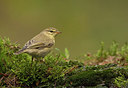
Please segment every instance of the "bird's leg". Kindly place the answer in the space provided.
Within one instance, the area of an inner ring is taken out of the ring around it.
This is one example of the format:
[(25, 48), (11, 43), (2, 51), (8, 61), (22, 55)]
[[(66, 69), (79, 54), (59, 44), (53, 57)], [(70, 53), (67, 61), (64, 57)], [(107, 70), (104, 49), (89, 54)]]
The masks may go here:
[(32, 63), (34, 58), (32, 55)]
[(39, 61), (39, 62), (44, 63), (44, 57), (41, 57)]

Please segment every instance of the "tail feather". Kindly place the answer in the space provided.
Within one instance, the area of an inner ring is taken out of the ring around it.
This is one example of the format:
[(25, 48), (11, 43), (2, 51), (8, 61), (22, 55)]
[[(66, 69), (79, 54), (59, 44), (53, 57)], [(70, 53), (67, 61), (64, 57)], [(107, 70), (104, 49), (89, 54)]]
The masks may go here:
[(19, 54), (23, 53), (24, 50), (23, 49), (19, 50), (19, 51), (14, 53), (15, 55), (19, 55)]
[(24, 47), (20, 50), (17, 52), (13, 54), (18, 55), (22, 53), (23, 53), (24, 50), (27, 49), (27, 46)]

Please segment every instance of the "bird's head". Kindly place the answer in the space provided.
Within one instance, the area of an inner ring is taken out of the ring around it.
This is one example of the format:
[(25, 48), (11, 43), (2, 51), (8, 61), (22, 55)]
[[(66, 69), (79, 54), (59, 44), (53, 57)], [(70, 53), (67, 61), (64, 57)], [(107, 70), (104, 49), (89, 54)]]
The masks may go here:
[(43, 33), (47, 34), (47, 35), (55, 37), (57, 35), (61, 33), (61, 32), (56, 29), (57, 28), (50, 27), (48, 28), (44, 30), (43, 29)]

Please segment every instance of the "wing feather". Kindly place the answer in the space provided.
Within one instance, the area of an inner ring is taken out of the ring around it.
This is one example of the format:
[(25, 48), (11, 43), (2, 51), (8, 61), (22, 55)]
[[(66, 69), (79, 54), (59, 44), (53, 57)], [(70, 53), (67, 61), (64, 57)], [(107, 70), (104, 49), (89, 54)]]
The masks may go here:
[(51, 43), (46, 44), (42, 43), (38, 43), (36, 44), (35, 44), (29, 47), (28, 49), (41, 49), (46, 48), (50, 48), (55, 44)]

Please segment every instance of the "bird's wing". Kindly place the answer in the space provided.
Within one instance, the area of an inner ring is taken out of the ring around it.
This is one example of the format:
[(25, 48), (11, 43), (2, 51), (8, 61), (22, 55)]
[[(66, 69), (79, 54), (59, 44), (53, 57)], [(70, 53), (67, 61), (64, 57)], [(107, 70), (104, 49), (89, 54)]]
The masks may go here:
[(53, 46), (55, 44), (53, 42), (49, 43), (45, 43), (39, 42), (28, 41), (22, 49), (15, 53), (17, 55), (23, 52), (25, 51), (23, 50), (30, 49), (40, 49), (49, 48)]
[(41, 43), (37, 43), (29, 47), (29, 49), (38, 49), (49, 48), (53, 46), (55, 44), (51, 43), (46, 43), (48, 44)]
[(28, 48), (32, 45), (38, 41), (33, 40), (32, 38), (31, 40), (30, 40), (25, 44), (23, 48), (26, 48), (24, 49)]

